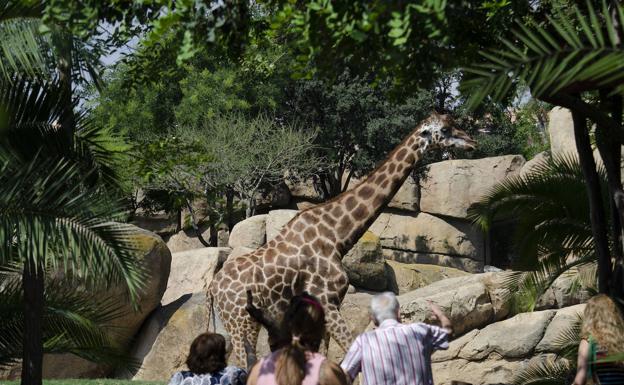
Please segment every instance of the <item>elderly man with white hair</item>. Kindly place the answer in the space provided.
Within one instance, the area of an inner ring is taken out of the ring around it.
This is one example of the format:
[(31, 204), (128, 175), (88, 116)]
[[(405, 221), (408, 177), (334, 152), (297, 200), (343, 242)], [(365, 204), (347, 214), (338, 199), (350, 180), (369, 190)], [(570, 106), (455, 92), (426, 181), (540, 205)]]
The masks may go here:
[(389, 291), (373, 297), (371, 304), (371, 317), (377, 328), (359, 335), (350, 348), (341, 364), (352, 380), (362, 371), (362, 385), (381, 385), (385, 384), (400, 385), (406, 384), (433, 385), (430, 357), (434, 350), (447, 349), (449, 337), (452, 333), (452, 324), (437, 305), (429, 302), (434, 318), (440, 322), (440, 327), (424, 323), (400, 324), (399, 304), (395, 295)]

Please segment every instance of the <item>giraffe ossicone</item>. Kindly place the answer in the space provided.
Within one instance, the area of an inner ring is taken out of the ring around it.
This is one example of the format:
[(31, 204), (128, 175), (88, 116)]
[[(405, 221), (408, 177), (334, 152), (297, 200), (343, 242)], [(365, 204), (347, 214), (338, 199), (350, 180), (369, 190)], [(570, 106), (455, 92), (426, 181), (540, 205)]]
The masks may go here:
[(247, 302), (247, 291), (251, 291), (254, 303), (263, 308), (272, 319), (280, 319), (291, 297), (303, 290), (319, 298), (325, 309), (328, 332), (345, 351), (354, 338), (338, 309), (348, 289), (347, 275), (340, 261), (378, 216), (400, 187), (426, 151), (435, 148), (452, 148), (474, 149), (476, 143), (464, 132), (456, 126), (448, 115), (433, 113), (424, 120), (388, 155), (387, 159), (366, 177), (361, 183), (331, 200), (300, 212), (275, 237), (259, 248), (245, 255), (226, 261), (211, 283), (209, 294), (225, 328), (231, 337), (235, 364), (245, 363), (245, 340), (255, 349), (260, 325), (250, 317), (245, 309)]

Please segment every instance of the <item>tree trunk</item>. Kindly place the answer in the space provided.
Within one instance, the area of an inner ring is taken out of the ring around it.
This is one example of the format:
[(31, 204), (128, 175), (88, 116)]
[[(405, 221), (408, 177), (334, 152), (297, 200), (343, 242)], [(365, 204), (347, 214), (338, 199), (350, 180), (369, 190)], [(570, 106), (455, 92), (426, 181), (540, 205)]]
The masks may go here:
[(191, 223), (195, 233), (201, 244), (206, 247), (211, 247), (211, 244), (204, 239), (200, 230), (198, 226), (192, 205), (189, 199), (185, 197), (185, 201), (191, 217)]
[(228, 231), (231, 231), (234, 225), (233, 211), (234, 191), (229, 187), (228, 187), (225, 192), (226, 196), (226, 222), (228, 227)]
[(609, 289), (611, 270), (611, 262), (608, 243), (607, 232), (608, 232), (602, 199), (600, 184), (587, 129), (586, 117), (578, 112), (572, 110), (573, 121), (574, 125), (574, 134), (579, 160), (586, 183), (585, 183), (588, 195), (590, 210), (590, 217), (595, 248), (598, 260), (598, 271), (599, 293), (607, 293)]
[(23, 385), (42, 385), (43, 337), (42, 323), (44, 306), (44, 274), (43, 267), (30, 260), (25, 264), (23, 272), (24, 310), (24, 320), (23, 349), (21, 383)]
[(253, 193), (247, 200), (246, 214), (246, 218), (249, 218), (255, 214), (255, 199), (253, 195)]

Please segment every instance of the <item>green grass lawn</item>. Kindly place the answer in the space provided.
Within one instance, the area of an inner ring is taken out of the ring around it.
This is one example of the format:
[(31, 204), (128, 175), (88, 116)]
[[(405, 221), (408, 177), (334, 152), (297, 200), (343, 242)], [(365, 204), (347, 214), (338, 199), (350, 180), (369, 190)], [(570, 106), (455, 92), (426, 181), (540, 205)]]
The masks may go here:
[[(129, 380), (107, 379), (69, 379), (65, 380), (43, 380), (44, 385), (115, 385), (119, 384), (126, 385), (165, 385), (167, 382), (145, 381), (133, 381)], [(19, 385), (19, 381), (0, 381), (0, 385)]]

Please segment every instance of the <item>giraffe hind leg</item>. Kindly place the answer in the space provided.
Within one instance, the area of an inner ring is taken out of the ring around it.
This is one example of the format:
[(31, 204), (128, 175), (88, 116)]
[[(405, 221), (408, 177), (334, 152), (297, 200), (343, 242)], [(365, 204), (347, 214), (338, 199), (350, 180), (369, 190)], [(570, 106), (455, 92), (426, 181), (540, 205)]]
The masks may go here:
[(326, 319), (327, 329), (332, 338), (336, 341), (345, 352), (348, 350), (353, 340), (353, 334), (347, 323), (342, 316), (338, 308), (332, 304), (326, 304)]

